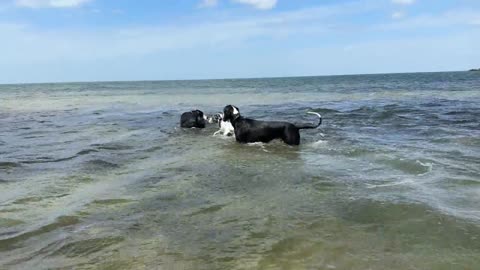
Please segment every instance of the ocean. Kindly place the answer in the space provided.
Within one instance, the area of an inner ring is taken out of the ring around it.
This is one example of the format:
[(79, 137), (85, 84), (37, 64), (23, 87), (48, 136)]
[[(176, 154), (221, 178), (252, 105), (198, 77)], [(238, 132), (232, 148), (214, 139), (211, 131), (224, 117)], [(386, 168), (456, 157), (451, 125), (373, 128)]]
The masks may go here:
[[(422, 269), (480, 269), (480, 74), (473, 72), (450, 72), (281, 78), (183, 81), (108, 82), (0, 85), (0, 269)], [(228, 104), (236, 105), (245, 118), (310, 123), (318, 120), (307, 111), (321, 112), (324, 124), (316, 130), (301, 130), (301, 146), (292, 147), (277, 141), (267, 144), (239, 144), (232, 137), (211, 136), (218, 129), (214, 124), (202, 129), (183, 129), (178, 126), (181, 112), (199, 108), (207, 114), (219, 113)]]

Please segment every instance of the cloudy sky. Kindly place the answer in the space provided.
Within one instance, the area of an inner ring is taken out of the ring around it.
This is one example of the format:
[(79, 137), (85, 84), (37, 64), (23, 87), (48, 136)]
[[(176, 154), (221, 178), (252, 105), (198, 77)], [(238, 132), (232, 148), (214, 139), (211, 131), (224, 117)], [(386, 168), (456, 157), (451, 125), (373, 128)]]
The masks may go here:
[(0, 83), (72, 81), (194, 79), (344, 74), (463, 70), (480, 66), (480, 0), (273, 0), (102, 0), (0, 0)]

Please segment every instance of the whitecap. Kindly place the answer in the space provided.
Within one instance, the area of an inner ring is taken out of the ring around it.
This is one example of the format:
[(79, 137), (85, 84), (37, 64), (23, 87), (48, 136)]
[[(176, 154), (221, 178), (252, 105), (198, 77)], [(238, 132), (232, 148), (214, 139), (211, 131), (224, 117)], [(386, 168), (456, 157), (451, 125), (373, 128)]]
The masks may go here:
[(419, 160), (416, 160), (416, 163), (420, 164), (422, 166), (427, 168), (427, 172), (420, 174), (419, 175), (419, 176), (424, 175), (430, 173), (433, 169), (433, 164), (429, 162), (426, 162), (424, 163)]
[(371, 189), (373, 188), (388, 187), (401, 185), (405, 185), (414, 183), (415, 182), (411, 179), (409, 179), (407, 180), (401, 181), (388, 183), (384, 184), (376, 184), (378, 185), (372, 184), (366, 184), (367, 188)]
[(328, 141), (326, 140), (319, 140), (310, 144), (312, 147), (317, 148), (322, 146), (328, 143)]

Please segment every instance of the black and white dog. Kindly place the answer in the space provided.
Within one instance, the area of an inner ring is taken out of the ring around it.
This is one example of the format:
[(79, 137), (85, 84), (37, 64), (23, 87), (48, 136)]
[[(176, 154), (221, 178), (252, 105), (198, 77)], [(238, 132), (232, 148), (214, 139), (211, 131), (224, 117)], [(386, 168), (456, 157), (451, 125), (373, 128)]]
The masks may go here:
[(216, 114), (212, 117), (214, 122), (218, 122), (219, 128), (220, 129), (213, 134), (214, 136), (219, 134), (225, 136), (233, 136), (234, 134), (234, 128), (230, 122), (231, 121), (224, 121), (223, 117), (224, 119), (223, 113), (220, 113)]
[(224, 109), (224, 114), (223, 121), (230, 121), (234, 129), (236, 140), (241, 143), (245, 143), (262, 142), (266, 143), (276, 139), (280, 139), (289, 145), (300, 145), (300, 136), (299, 129), (314, 129), (320, 126), (322, 122), (322, 118), (321, 115), (315, 112), (307, 112), (319, 116), (319, 123), (316, 125), (309, 124), (297, 125), (287, 122), (269, 121), (260, 121), (242, 117), (237, 107), (228, 104)]
[(182, 128), (205, 128), (206, 121), (208, 121), (208, 119), (204, 114), (202, 111), (198, 110), (192, 110), (194, 111), (186, 112), (181, 115), (180, 124)]

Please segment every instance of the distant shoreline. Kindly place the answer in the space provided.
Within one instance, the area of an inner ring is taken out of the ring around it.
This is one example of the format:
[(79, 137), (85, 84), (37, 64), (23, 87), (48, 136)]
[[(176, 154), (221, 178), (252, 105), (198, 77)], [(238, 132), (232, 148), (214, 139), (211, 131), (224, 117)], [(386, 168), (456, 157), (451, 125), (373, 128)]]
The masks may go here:
[(476, 69), (470, 69), (469, 72), (479, 72), (480, 70), (480, 68)]

